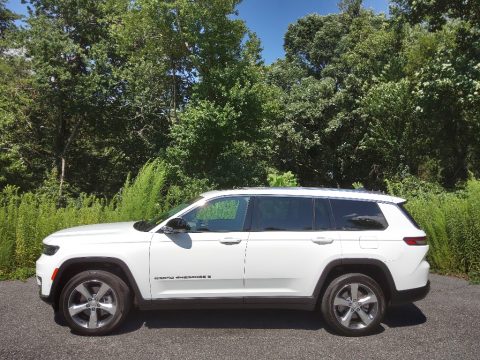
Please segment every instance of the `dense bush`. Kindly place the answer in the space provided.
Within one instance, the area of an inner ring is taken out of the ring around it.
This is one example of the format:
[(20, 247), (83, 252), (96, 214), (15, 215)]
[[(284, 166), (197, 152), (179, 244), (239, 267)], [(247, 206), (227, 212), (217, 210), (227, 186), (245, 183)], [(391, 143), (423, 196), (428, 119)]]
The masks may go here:
[[(156, 160), (146, 164), (133, 181), (129, 177), (120, 192), (111, 201), (83, 194), (76, 198), (61, 199), (43, 188), (36, 192), (20, 193), (15, 187), (7, 186), (0, 194), (0, 278), (25, 278), (33, 273), (34, 263), (41, 251), (41, 241), (49, 234), (60, 229), (85, 224), (153, 218), (183, 201), (197, 195), (208, 188), (207, 182), (184, 178), (180, 180), (163, 161)], [(387, 182), (389, 192), (408, 199), (407, 208), (428, 235), (430, 250), (428, 257), (433, 270), (443, 273), (467, 275), (472, 281), (480, 281), (480, 180), (469, 180), (463, 188), (453, 192), (447, 192), (437, 185), (420, 181), (414, 178), (408, 178), (400, 182)], [(280, 174), (275, 172), (269, 177), (271, 186), (280, 185), (285, 186), (296, 184), (289, 174)]]
[(81, 194), (78, 198), (64, 198), (60, 199), (49, 192), (41, 191), (36, 192), (20, 193), (16, 187), (7, 186), (0, 194), (0, 278), (23, 278), (33, 274), (35, 260), (39, 257), (42, 247), (41, 241), (48, 235), (58, 230), (79, 225), (108, 222), (136, 220), (152, 218), (156, 215), (201, 192), (207, 188), (206, 181), (190, 180), (189, 184), (173, 183), (175, 177), (164, 162), (156, 160), (148, 163), (142, 168), (134, 181), (127, 179), (124, 187), (115, 198), (109, 201), (90, 195)]
[(389, 183), (389, 189), (391, 193), (409, 199), (406, 207), (419, 224), (427, 233), (430, 246), (429, 261), (433, 269), (442, 273), (467, 275), (471, 280), (476, 282), (480, 281), (480, 180), (470, 179), (463, 188), (454, 192), (445, 192), (438, 186), (418, 181), (411, 178), (399, 183)]
[(290, 171), (282, 173), (279, 172), (273, 169), (271, 169), (271, 170), (267, 177), (267, 181), (270, 187), (293, 187), (298, 186), (298, 182), (294, 174)]

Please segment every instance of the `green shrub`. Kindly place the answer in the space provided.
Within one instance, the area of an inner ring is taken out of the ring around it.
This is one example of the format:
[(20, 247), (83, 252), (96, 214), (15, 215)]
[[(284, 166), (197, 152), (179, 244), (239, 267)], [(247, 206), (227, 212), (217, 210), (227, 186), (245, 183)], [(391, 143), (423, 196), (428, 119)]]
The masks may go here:
[[(44, 186), (35, 193), (31, 192), (20, 194), (17, 188), (9, 186), (0, 191), (0, 279), (11, 278), (24, 278), (33, 274), (35, 263), (42, 250), (42, 240), (50, 234), (61, 229), (81, 225), (108, 222), (137, 220), (152, 218), (184, 201), (196, 196), (208, 188), (207, 182), (203, 180), (180, 178), (171, 172), (166, 164), (159, 160), (154, 160), (145, 165), (133, 181), (129, 178), (117, 196), (110, 201), (98, 198), (92, 195), (82, 194), (76, 198), (70, 197), (59, 198), (56, 191), (46, 191)], [(54, 189), (53, 185), (49, 183), (48, 189)]]
[(292, 172), (288, 171), (289, 172), (280, 173), (275, 170), (273, 170), (268, 174), (267, 179), (268, 183), (270, 187), (293, 187), (298, 186), (298, 182), (295, 176)]
[[(0, 193), (0, 279), (11, 278), (23, 278), (33, 274), (34, 263), (40, 254), (42, 246), (41, 241), (50, 234), (58, 230), (78, 225), (153, 218), (208, 189), (209, 185), (206, 180), (189, 178), (173, 172), (163, 161), (154, 160), (144, 166), (134, 180), (128, 179), (118, 195), (111, 200), (101, 199), (91, 195), (82, 194), (76, 198), (70, 197), (59, 199), (55, 192), (40, 191), (20, 194), (15, 187), (7, 186)], [(400, 182), (387, 182), (389, 193), (408, 199), (407, 208), (428, 235), (430, 247), (428, 258), (433, 269), (442, 273), (467, 274), (473, 282), (480, 282), (480, 180), (470, 179), (462, 189), (452, 192), (447, 192), (437, 185), (420, 181), (414, 178), (408, 178)], [(292, 173), (274, 173), (269, 174), (269, 182), (271, 186), (296, 186), (296, 180)]]
[(133, 182), (128, 177), (126, 182), (117, 199), (117, 203), (118, 220), (147, 219), (153, 218), (157, 214), (163, 212), (162, 195), (165, 191), (167, 172), (167, 168), (164, 162), (157, 159), (146, 164), (141, 170)]
[(437, 185), (426, 183), (410, 178), (402, 182), (388, 183), (389, 193), (409, 199), (406, 207), (427, 234), (430, 247), (428, 256), (432, 269), (443, 273), (458, 274), (465, 274), (473, 281), (478, 281), (480, 276), (480, 181), (475, 179), (468, 180), (464, 188), (453, 192), (446, 192)]
[(15, 242), (16, 236), (16, 232), (17, 214), (19, 198), (16, 187), (7, 186), (0, 194), (0, 275), (7, 269), (13, 268), (14, 264)]

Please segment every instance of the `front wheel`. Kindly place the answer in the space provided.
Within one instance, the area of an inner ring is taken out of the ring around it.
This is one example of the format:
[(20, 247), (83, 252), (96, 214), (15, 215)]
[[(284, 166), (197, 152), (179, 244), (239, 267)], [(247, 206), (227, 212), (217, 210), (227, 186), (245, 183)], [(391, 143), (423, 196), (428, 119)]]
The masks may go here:
[(74, 333), (85, 335), (104, 335), (112, 331), (122, 323), (128, 312), (131, 303), (129, 289), (123, 280), (114, 274), (105, 271), (97, 270), (91, 270), (82, 272), (76, 275), (66, 284), (60, 296), (60, 309), (67, 323)]
[(370, 277), (363, 274), (355, 273), (339, 276), (330, 283), (325, 292), (322, 300), (321, 307), (322, 314), (325, 321), (330, 328), (341, 335), (350, 336), (361, 336), (369, 334), (377, 328), (382, 320), (385, 312), (385, 298), (382, 290), (378, 283)]

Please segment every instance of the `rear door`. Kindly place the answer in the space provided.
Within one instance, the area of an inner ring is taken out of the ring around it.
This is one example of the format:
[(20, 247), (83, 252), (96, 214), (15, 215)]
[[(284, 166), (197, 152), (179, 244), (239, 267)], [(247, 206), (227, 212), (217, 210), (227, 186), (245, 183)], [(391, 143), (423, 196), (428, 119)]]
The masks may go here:
[(381, 254), (384, 240), (388, 240), (385, 229), (389, 226), (377, 202), (371, 201), (344, 199), (330, 199), (332, 211), (336, 228), (339, 232), (341, 237), (344, 255), (348, 257), (360, 258), (365, 257), (371, 257), (376, 254)]
[[(290, 296), (307, 297), (312, 295), (317, 282), (325, 266), (333, 259), (341, 258), (341, 244), (336, 231), (332, 231), (329, 203), (327, 199), (314, 199), (310, 197), (278, 196), (256, 196), (252, 220), (252, 227), (247, 246), (245, 273), (245, 292), (248, 297), (275, 297)], [(246, 297), (247, 302), (256, 300)]]

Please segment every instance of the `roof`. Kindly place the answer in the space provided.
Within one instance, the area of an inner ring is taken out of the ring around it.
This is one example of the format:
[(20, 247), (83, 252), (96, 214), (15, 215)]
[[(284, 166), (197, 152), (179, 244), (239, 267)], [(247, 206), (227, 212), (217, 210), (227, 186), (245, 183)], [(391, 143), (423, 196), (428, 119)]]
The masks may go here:
[(361, 189), (357, 190), (349, 189), (323, 188), (299, 187), (254, 187), (250, 188), (243, 188), (228, 190), (216, 190), (207, 192), (202, 194), (203, 197), (208, 198), (224, 195), (277, 195), (300, 196), (311, 196), (320, 197), (339, 198), (365, 200), (370, 200), (393, 203), (401, 203), (407, 201), (404, 199), (395, 197), (379, 192), (368, 191)]

